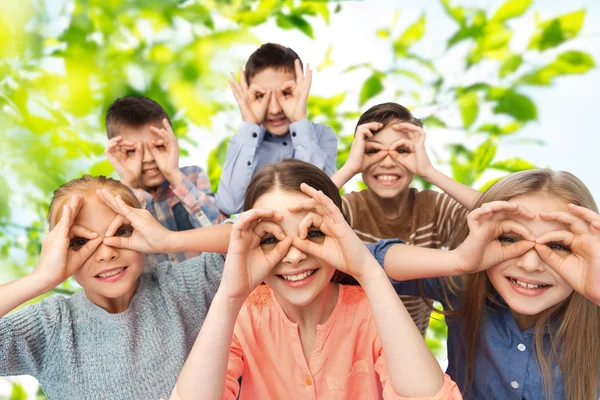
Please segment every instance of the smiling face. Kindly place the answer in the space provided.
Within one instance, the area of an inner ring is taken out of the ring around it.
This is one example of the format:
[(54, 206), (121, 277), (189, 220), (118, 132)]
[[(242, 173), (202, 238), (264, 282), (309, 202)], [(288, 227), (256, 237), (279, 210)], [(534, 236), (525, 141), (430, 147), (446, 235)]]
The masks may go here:
[[(381, 161), (372, 165), (363, 171), (362, 178), (367, 187), (371, 190), (379, 197), (385, 199), (391, 199), (397, 197), (406, 190), (414, 178), (414, 174), (398, 163), (393, 159), (390, 154)], [(372, 136), (366, 140), (365, 149), (365, 154), (373, 154), (382, 149), (387, 149), (400, 139), (410, 139), (407, 133), (398, 131), (392, 128), (392, 124), (399, 121), (391, 121), (391, 122)], [(398, 152), (404, 152), (406, 151), (403, 147), (399, 147), (392, 150)]]
[[(137, 288), (138, 280), (144, 266), (144, 254), (136, 251), (111, 247), (101, 243), (96, 250), (76, 273), (74, 277), (78, 283), (84, 290), (88, 299), (98, 306), (107, 309), (111, 308), (110, 304), (120, 303), (124, 300), (128, 306), (129, 301)], [(73, 224), (75, 224), (97, 233), (102, 237), (117, 214), (109, 208), (90, 191), (84, 195), (84, 203)], [(122, 225), (113, 235), (118, 236), (130, 236), (133, 232), (133, 228), (128, 225)], [(77, 250), (85, 243), (86, 239), (72, 237), (70, 246), (72, 250)]]
[[(269, 67), (257, 72), (251, 79), (249, 85), (255, 84), (266, 90), (270, 89), (272, 94), (263, 123), (266, 130), (272, 134), (278, 136), (284, 136), (288, 134), (290, 121), (285, 114), (275, 95), (277, 89), (283, 89), (285, 83), (289, 81), (295, 81), (296, 77), (293, 71), (280, 68), (275, 69)], [(287, 97), (291, 95), (290, 88), (286, 88), (283, 92)]]
[[(295, 306), (306, 306), (316, 299), (330, 281), (335, 271), (333, 267), (322, 263), (315, 258), (301, 251), (294, 246), (290, 246), (289, 251), (265, 279), (265, 283), (275, 292), (279, 299)], [(287, 191), (276, 189), (259, 197), (252, 207), (254, 208), (273, 209), (283, 215), (283, 220), (278, 223), (287, 237), (299, 236), (299, 225), (308, 212), (290, 213), (286, 208), (310, 197), (300, 192)], [(261, 245), (263, 251), (270, 252), (275, 247), (277, 240), (269, 234), (262, 238)], [(326, 236), (314, 227), (309, 230), (308, 239), (317, 243), (323, 243)]]
[[(151, 130), (150, 126), (161, 128), (162, 124), (158, 122), (152, 125), (148, 124), (138, 127), (129, 126), (125, 125), (119, 126), (115, 136), (120, 136), (124, 139), (135, 143), (142, 142), (143, 146), (143, 152), (141, 184), (143, 190), (153, 190), (165, 181), (165, 177), (159, 170), (154, 158), (149, 150), (148, 145), (148, 141), (162, 139), (159, 135)], [(127, 153), (129, 157), (133, 157), (133, 150)], [(157, 146), (157, 150), (164, 150), (164, 146)]]
[[(541, 259), (535, 249), (531, 249), (521, 256), (504, 262), (491, 268), (487, 272), (490, 282), (510, 307), (517, 322), (524, 321), (525, 326), (532, 326), (543, 311), (559, 304), (574, 291), (560, 276)], [(539, 193), (531, 195), (524, 195), (510, 199), (509, 202), (518, 204), (528, 209), (536, 215), (535, 220), (529, 220), (519, 217), (511, 217), (530, 230), (534, 236), (539, 237), (546, 232), (569, 229), (566, 225), (556, 221), (544, 221), (539, 216), (539, 212), (562, 211), (567, 211), (567, 204), (564, 200), (554, 197), (549, 197)], [(549, 247), (563, 257), (569, 254), (570, 250), (561, 243), (547, 243)], [(504, 243), (511, 243), (523, 239), (515, 234), (502, 235), (499, 240)]]

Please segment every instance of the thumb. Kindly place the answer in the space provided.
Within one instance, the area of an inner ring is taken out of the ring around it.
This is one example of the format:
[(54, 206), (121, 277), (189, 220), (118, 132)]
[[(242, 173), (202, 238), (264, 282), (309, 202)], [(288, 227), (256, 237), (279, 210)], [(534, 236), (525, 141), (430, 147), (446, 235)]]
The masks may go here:
[(544, 244), (535, 243), (535, 249), (538, 254), (542, 260), (554, 270), (558, 273), (562, 275), (560, 272), (561, 267), (564, 260), (563, 258), (547, 246)]
[(530, 241), (522, 240), (515, 243), (506, 246), (502, 246), (503, 254), (503, 261), (518, 257), (535, 247), (535, 243)]
[(104, 237), (103, 242), (106, 245), (111, 247), (127, 249), (134, 250), (140, 250), (133, 246), (132, 236), (129, 237), (111, 236), (109, 237)]
[(278, 243), (275, 248), (271, 251), (265, 256), (269, 265), (271, 269), (275, 266), (284, 258), (293, 242), (293, 237), (287, 237)]

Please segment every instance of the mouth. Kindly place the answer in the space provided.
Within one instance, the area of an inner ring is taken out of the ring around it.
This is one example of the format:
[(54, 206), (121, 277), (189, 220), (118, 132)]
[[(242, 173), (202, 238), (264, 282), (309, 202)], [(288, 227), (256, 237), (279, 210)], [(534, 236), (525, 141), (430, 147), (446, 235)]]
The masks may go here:
[(276, 276), (281, 279), (286, 285), (296, 288), (305, 286), (313, 280), (316, 273), (319, 269), (310, 269), (312, 270), (307, 270), (294, 274), (280, 274)]
[(159, 175), (160, 173), (159, 169), (157, 168), (149, 168), (151, 169), (146, 169), (142, 171), (142, 174), (147, 177), (154, 177)]
[(284, 116), (277, 118), (271, 118), (267, 119), (270, 125), (275, 126), (279, 126), (284, 125), (287, 120), (288, 119)]
[(124, 267), (120, 267), (109, 269), (110, 270), (105, 270), (95, 276), (95, 278), (102, 282), (112, 283), (117, 281), (121, 279), (125, 274), (128, 268), (127, 266), (122, 266)]
[(391, 186), (395, 184), (396, 182), (400, 180), (400, 176), (396, 174), (379, 174), (374, 176), (375, 180), (380, 184), (386, 186)]
[(511, 277), (505, 277), (510, 283), (512, 288), (518, 293), (526, 295), (538, 295), (544, 292), (553, 286), (553, 285), (536, 282), (527, 282)]

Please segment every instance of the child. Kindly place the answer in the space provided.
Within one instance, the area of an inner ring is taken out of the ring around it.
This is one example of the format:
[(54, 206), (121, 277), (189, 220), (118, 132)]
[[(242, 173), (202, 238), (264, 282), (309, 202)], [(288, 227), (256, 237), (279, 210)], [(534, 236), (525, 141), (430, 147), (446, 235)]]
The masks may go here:
[[(326, 174), (313, 165), (295, 160), (285, 160), (280, 163), (265, 167), (254, 176), (246, 192), (244, 212), (233, 227), (223, 279), (205, 322), (173, 392), (172, 398), (237, 399), (282, 399), (299, 398), (332, 399), (398, 399), (410, 397), (444, 399), (461, 399), (456, 385), (445, 377), (383, 272), (345, 221), (338, 208), (341, 204), (338, 190)], [(362, 287), (337, 284), (344, 274), (351, 274)], [(242, 376), (241, 392), (238, 380)]]
[(313, 74), (308, 65), (304, 76), (301, 59), (292, 49), (273, 43), (266, 43), (254, 52), (247, 61), (245, 70), (240, 69), (240, 84), (233, 75), (230, 85), (242, 115), (242, 121), (238, 133), (229, 140), (226, 159), (216, 196), (217, 205), (222, 212), (229, 215), (241, 212), (246, 189), (253, 174), (266, 164), (279, 161), (285, 158), (293, 158), (311, 163), (321, 169), (328, 175), (335, 173), (335, 163), (337, 152), (337, 138), (334, 131), (329, 127), (307, 121), (307, 102)]
[[(200, 256), (175, 265), (165, 262), (155, 267), (152, 272), (143, 273), (144, 255), (140, 252), (114, 247), (106, 242), (128, 238), (140, 242), (140, 232), (103, 202), (95, 190), (103, 188), (103, 193), (119, 195), (120, 201), (146, 217), (150, 217), (148, 211), (140, 210), (138, 201), (127, 187), (110, 178), (84, 176), (60, 187), (55, 193), (48, 216), (51, 231), (44, 239), (39, 263), (31, 274), (0, 287), (0, 376), (28, 374), (35, 376), (50, 399), (156, 399), (169, 394), (198, 333), (221, 278), (224, 257), (214, 253), (204, 253)], [(72, 275), (83, 290), (68, 298), (55, 295), (6, 316), (11, 311), (30, 300), (51, 290)], [(231, 227), (219, 225), (196, 230), (196, 251), (226, 251), (219, 243), (211, 241), (213, 237), (221, 237)], [(152, 222), (158, 230), (146, 223), (145, 235), (159, 235), (166, 245), (176, 249), (177, 245), (167, 230), (156, 221)]]
[[(581, 181), (569, 173), (544, 170), (530, 170), (509, 175), (488, 189), (478, 203), (480, 207), (469, 215), (468, 226), (458, 232), (457, 241), (467, 240), (454, 251), (415, 257), (409, 246), (391, 245), (390, 241), (376, 244), (374, 253), (390, 277), (401, 281), (394, 284), (398, 293), (417, 295), (422, 284), (424, 295), (442, 302), (445, 310), (452, 310), (447, 317), (449, 362), (448, 373), (472, 399), (598, 399), (600, 364), (600, 229), (600, 218), (597, 207), (589, 191)], [(459, 279), (432, 278), (436, 277), (469, 274)], [(419, 281), (411, 280), (420, 277), (430, 278)]]
[[(106, 129), (109, 140), (105, 153), (108, 159), (117, 172), (122, 182), (131, 188), (143, 207), (151, 212), (154, 217), (170, 230), (179, 231), (208, 226), (223, 221), (224, 217), (217, 208), (207, 175), (200, 167), (194, 166), (179, 168), (179, 149), (177, 140), (173, 133), (167, 113), (157, 102), (142, 96), (127, 96), (118, 99), (110, 106), (106, 114)], [(180, 262), (199, 255), (195, 252), (147, 255), (148, 261), (147, 265), (151, 266), (162, 261)]]
[[(346, 163), (332, 178), (339, 189), (355, 175), (361, 173), (367, 190), (345, 194), (342, 199), (343, 212), (354, 231), (364, 242), (372, 243), (382, 239), (399, 238), (412, 245), (430, 248), (446, 248), (458, 225), (480, 197), (480, 193), (449, 178), (434, 168), (429, 160), (424, 146), (425, 136), (421, 122), (413, 116), (409, 110), (397, 103), (384, 103), (372, 107), (363, 114), (358, 121), (353, 144)], [(429, 323), (430, 309), (420, 297), (403, 296), (402, 301), (424, 336)], [(444, 190), (446, 193), (430, 190), (419, 191), (409, 187), (415, 174)]]

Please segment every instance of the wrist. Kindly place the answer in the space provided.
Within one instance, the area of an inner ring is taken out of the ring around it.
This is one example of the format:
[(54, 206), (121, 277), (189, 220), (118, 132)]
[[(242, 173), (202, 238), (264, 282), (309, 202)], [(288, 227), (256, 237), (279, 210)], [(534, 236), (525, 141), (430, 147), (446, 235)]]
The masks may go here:
[(435, 184), (435, 183), (431, 181), (436, 181), (436, 177), (439, 173), (439, 171), (435, 169), (431, 164), (430, 166), (426, 168), (421, 170), (418, 175), (422, 178), (431, 183)]
[(297, 115), (296, 115), (289, 119), (293, 122), (296, 122), (301, 121), (307, 119), (307, 114), (305, 113)]
[(220, 286), (215, 295), (213, 302), (218, 302), (226, 306), (228, 310), (239, 312), (245, 301), (247, 296), (240, 297), (238, 296), (231, 296), (226, 290), (223, 286)]
[(176, 186), (180, 184), (183, 180), (185, 176), (184, 175), (179, 168), (175, 168), (177, 169), (174, 169), (164, 173), (165, 178), (168, 180), (171, 185)]
[(361, 286), (361, 287), (365, 288), (373, 286), (377, 287), (382, 280), (388, 281), (389, 279), (383, 268), (373, 259), (364, 263), (364, 272), (359, 276), (355, 276), (355, 278)]
[(45, 276), (36, 270), (35, 269), (32, 273), (21, 278), (26, 287), (31, 291), (31, 298), (36, 297), (52, 290), (62, 283), (62, 281), (57, 281), (56, 279), (52, 279)]

